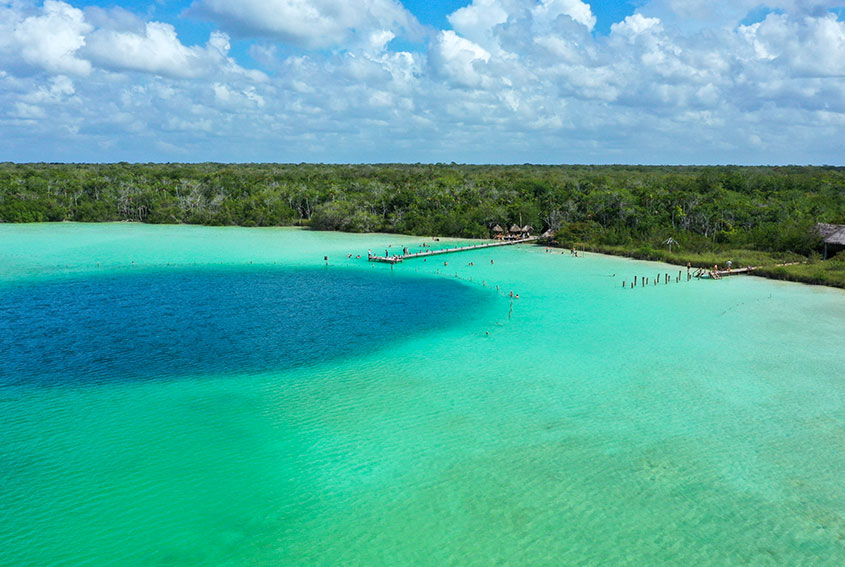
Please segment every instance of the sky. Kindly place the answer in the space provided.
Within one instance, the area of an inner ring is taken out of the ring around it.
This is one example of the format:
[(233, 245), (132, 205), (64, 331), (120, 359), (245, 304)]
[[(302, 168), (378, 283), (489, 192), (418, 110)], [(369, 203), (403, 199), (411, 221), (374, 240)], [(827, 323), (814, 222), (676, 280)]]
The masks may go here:
[(435, 163), (810, 164), (845, 165), (845, 0), (443, 0), (130, 0), (111, 2), (77, 0), (0, 0), (0, 162), (196, 162)]

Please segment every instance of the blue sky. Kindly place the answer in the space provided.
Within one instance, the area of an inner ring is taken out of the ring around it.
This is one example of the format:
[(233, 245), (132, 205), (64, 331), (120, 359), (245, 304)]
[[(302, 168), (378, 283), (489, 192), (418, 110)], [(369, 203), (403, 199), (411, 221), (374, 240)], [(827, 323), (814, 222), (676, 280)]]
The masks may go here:
[(238, 0), (142, 1), (0, 0), (0, 161), (172, 161), (574, 163), (639, 163), (842, 164), (845, 153), (845, 0), (642, 0), (599, 2), (579, 0)]

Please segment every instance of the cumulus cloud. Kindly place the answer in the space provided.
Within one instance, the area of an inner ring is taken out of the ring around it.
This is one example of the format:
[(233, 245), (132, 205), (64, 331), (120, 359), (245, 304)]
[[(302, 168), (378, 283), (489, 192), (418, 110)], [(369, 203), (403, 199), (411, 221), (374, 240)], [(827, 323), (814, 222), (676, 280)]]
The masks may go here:
[(792, 15), (817, 17), (825, 15), (830, 9), (843, 6), (842, 0), (732, 0), (728, 2), (714, 2), (710, 0), (648, 0), (639, 10), (644, 14), (655, 17), (687, 29), (699, 29), (703, 26), (716, 26), (733, 27), (737, 25), (752, 12), (781, 11)]
[(23, 60), (30, 64), (41, 67), (48, 71), (60, 73), (68, 73), (84, 75), (91, 71), (91, 63), (76, 56), (77, 52), (85, 43), (85, 35), (92, 30), (92, 26), (86, 22), (82, 11), (63, 2), (52, 0), (46, 0), (40, 14), (24, 18), (15, 25), (11, 38), (13, 47), (18, 49)]
[(560, 32), (567, 27), (568, 22), (575, 22), (591, 31), (597, 21), (589, 5), (579, 0), (473, 0), (471, 4), (457, 10), (448, 16), (448, 21), (456, 33), (492, 51), (499, 49), (514, 29), (527, 40), (527, 34), (538, 35), (546, 35)]
[(365, 0), (361, 2), (350, 2), (346, 0), (243, 0), (236, 2), (225, 0), (198, 0), (191, 5), (190, 13), (212, 20), (222, 27), (238, 35), (268, 37), (308, 49), (328, 48), (371, 41), (373, 33), (389, 32), (395, 36), (402, 33), (417, 37), (421, 31), (421, 27), (414, 16), (395, 0)]
[[(103, 68), (120, 71), (137, 71), (179, 78), (193, 78), (212, 75), (223, 70), (233, 70), (246, 73), (227, 57), (230, 46), (228, 35), (213, 31), (206, 46), (186, 46), (181, 43), (172, 25), (159, 22), (147, 22), (142, 33), (102, 29), (91, 34), (84, 52), (91, 61)], [(249, 74), (255, 79), (263, 79), (263, 73), (253, 71)]]
[(765, 62), (772, 62), (796, 76), (813, 77), (845, 77), (845, 22), (840, 21), (832, 14), (816, 18), (793, 19), (784, 14), (769, 14), (763, 22), (739, 27), (739, 34), (752, 46), (756, 59)]
[(531, 10), (536, 19), (551, 22), (555, 21), (562, 16), (566, 16), (592, 30), (596, 22), (596, 18), (592, 13), (590, 5), (579, 0), (541, 0), (540, 4)]
[(636, 13), (626, 17), (623, 21), (616, 23), (611, 26), (611, 33), (617, 36), (623, 36), (630, 39), (633, 39), (640, 35), (651, 31), (659, 33), (663, 31), (660, 19), (644, 17), (640, 14)]
[(492, 40), (492, 34), (496, 27), (506, 23), (513, 12), (513, 8), (518, 4), (511, 2), (506, 2), (502, 0), (474, 0), (471, 4), (459, 9), (448, 16), (449, 22), (456, 32), (479, 43), (487, 43)]
[(232, 110), (238, 111), (247, 107), (262, 108), (265, 104), (264, 98), (251, 86), (241, 90), (236, 90), (223, 83), (213, 83), (212, 88), (216, 100), (219, 106)]
[(35, 91), (23, 95), (21, 99), (27, 103), (34, 104), (52, 103), (51, 104), (66, 102), (68, 98), (74, 95), (76, 91), (72, 80), (66, 76), (59, 75), (51, 78), (48, 85), (41, 86)]
[(458, 36), (455, 32), (449, 30), (441, 32), (429, 51), (429, 59), (437, 72), (458, 85), (466, 87), (473, 87), (490, 86), (491, 80), (482, 70), (483, 65), (489, 61), (491, 56), (485, 49), (469, 40)]
[[(153, 21), (122, 9), (76, 8), (68, 2), (0, 2), (0, 151), (13, 159), (33, 136), (53, 148), (53, 159), (182, 159), (326, 161), (676, 161), (842, 161), (836, 150), (845, 138), (845, 21), (828, 9), (837, 3), (821, 0), (747, 0), (712, 4), (696, 0), (651, 0), (603, 33), (595, 33), (595, 18), (589, 4), (580, 0), (473, 0), (450, 15), (446, 29), (433, 31), (425, 44), (398, 51), (395, 40), (419, 24), (396, 0), (366, 0), (351, 8), (352, 3), (326, 0), (243, 1), (197, 0), (189, 14), (202, 13), (220, 26), (201, 45), (184, 44), (171, 22)], [(252, 40), (248, 53), (268, 74), (247, 69), (249, 58), (231, 45), (245, 36)], [(39, 43), (39, 33), (60, 38), (56, 44)], [(218, 144), (220, 136), (238, 143)]]
[(214, 30), (205, 46), (186, 46), (179, 39), (172, 24), (153, 21), (145, 22), (135, 15), (121, 8), (104, 9), (91, 7), (83, 11), (59, 0), (47, 0), (39, 7), (24, 3), (12, 2), (0, 7), (0, 64), (10, 68), (28, 67), (49, 73), (75, 75), (89, 75), (93, 70), (102, 69), (111, 71), (148, 73), (177, 78), (194, 78), (222, 74), (239, 75), (258, 82), (267, 78), (263, 73), (242, 68), (228, 54), (230, 47), (229, 36)]

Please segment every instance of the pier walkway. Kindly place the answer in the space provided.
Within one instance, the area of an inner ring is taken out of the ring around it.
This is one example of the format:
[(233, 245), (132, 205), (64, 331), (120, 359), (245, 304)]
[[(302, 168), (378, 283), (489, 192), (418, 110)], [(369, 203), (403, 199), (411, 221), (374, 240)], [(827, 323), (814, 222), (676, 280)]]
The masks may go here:
[(435, 250), (428, 250), (421, 252), (389, 256), (381, 256), (369, 255), (368, 260), (372, 262), (380, 262), (394, 264), (408, 259), (433, 256), (452, 253), (488, 248), (531, 242), (538, 240), (538, 236), (530, 237), (513, 240), (506, 240), (481, 244), (465, 246), (461, 246), (453, 248), (443, 248)]
[(755, 267), (748, 266), (743, 268), (720, 270), (717, 271), (700, 269), (696, 277), (701, 277), (713, 279), (721, 279), (722, 277), (734, 275), (753, 273)]

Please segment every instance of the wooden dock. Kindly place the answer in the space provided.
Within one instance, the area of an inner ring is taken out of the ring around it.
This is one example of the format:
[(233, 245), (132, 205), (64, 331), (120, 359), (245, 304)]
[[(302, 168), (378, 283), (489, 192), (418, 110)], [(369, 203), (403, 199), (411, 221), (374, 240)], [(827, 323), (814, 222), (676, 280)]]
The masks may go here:
[(451, 248), (444, 248), (433, 250), (427, 250), (420, 252), (389, 256), (381, 256), (369, 255), (367, 259), (371, 262), (379, 262), (393, 264), (409, 259), (434, 256), (480, 249), (504, 246), (516, 244), (532, 242), (538, 240), (538, 237), (528, 237), (515, 240), (508, 240)]
[(755, 267), (748, 266), (741, 268), (725, 270), (719, 270), (717, 271), (711, 270), (703, 272), (699, 277), (709, 278), (714, 279), (721, 279), (722, 277), (734, 275), (744, 274), (748, 274), (752, 273)]

